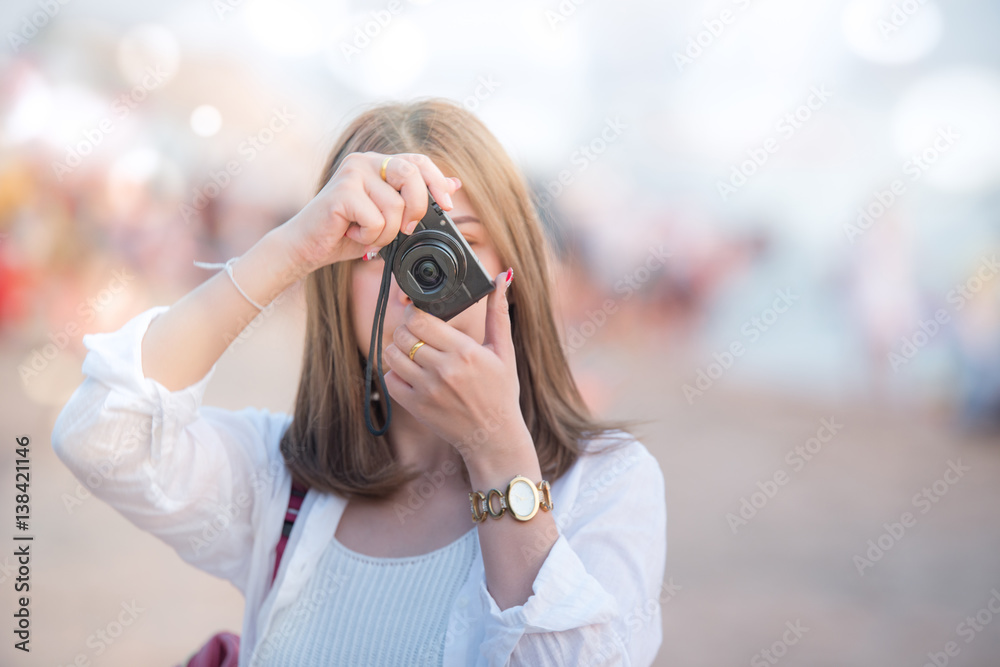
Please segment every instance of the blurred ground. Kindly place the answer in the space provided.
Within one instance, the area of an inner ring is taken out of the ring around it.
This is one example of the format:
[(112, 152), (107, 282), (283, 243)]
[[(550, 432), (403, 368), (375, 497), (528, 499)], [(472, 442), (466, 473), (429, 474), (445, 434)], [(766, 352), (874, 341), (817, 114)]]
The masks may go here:
[[(656, 665), (774, 664), (754, 655), (776, 643), (781, 664), (810, 666), (921, 665), (952, 640), (960, 650), (951, 665), (995, 665), (1000, 654), (1000, 619), (957, 635), (964, 618), (978, 614), (983, 624), (992, 589), (1000, 590), (1000, 528), (995, 511), (1000, 502), (1000, 441), (982, 436), (958, 435), (942, 416), (925, 410), (888, 410), (876, 404), (817, 405), (721, 380), (690, 406), (679, 390), (697, 364), (696, 355), (660, 326), (636, 326), (624, 309), (571, 357), (582, 387), (601, 414), (654, 420), (639, 435), (660, 462), (666, 479), (669, 530), (667, 576), (674, 589), (664, 592), (664, 642)], [(31, 435), (33, 477), (32, 652), (29, 658), (14, 654), (8, 641), (0, 650), (0, 665), (69, 665), (80, 654), (100, 666), (173, 666), (218, 630), (240, 631), (243, 602), (234, 587), (191, 568), (159, 541), (137, 529), (93, 497), (69, 512), (61, 499), (77, 485), (52, 452), (49, 435), (60, 406), (42, 408), (8, 386), (0, 406), (5, 431)], [(296, 291), (269, 320), (224, 355), (206, 395), (206, 403), (234, 409), (250, 404), (288, 411), (294, 395), (301, 352), (301, 312)], [(907, 510), (917, 520), (862, 577), (853, 561)], [(735, 535), (726, 518), (781, 469), (788, 480)], [(799, 471), (786, 461), (786, 453), (816, 435), (823, 418), (843, 426)], [(951, 460), (969, 468), (924, 515), (912, 498), (941, 479)], [(122, 606), (134, 603), (143, 611), (109, 647), (87, 638), (116, 619)], [(0, 369), (11, 379), (25, 351), (10, 340), (0, 343)], [(808, 631), (784, 653), (780, 644), (788, 622)], [(11, 447), (0, 456), (3, 480), (13, 478)], [(12, 556), (3, 557), (4, 587), (11, 586)], [(13, 514), (12, 494), (1, 495), (0, 513)]]

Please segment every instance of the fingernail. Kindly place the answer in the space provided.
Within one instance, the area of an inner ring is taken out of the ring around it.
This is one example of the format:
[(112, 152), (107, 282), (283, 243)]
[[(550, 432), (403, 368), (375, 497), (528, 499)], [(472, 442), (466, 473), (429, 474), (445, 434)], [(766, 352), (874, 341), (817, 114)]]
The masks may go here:
[(379, 254), (377, 250), (372, 250), (363, 255), (361, 260), (365, 261), (369, 261)]
[(456, 183), (456, 189), (462, 187), (462, 183), (460, 179), (456, 177), (450, 177), (452, 178), (450, 179)]
[(505, 286), (510, 284), (512, 280), (513, 274), (513, 269), (514, 268), (510, 267), (507, 272), (505, 279)]

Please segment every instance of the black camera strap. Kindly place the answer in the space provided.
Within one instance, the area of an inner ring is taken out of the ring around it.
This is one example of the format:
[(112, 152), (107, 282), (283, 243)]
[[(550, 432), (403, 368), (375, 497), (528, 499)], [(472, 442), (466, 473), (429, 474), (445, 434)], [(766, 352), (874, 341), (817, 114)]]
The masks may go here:
[[(368, 430), (375, 436), (381, 436), (386, 432), (391, 420), (391, 402), (389, 398), (383, 375), (381, 342), (385, 315), (390, 291), (394, 258), (399, 243), (395, 238), (387, 247), (386, 255), (373, 325), (372, 335), (366, 367), (365, 380), (366, 384), (365, 407), (365, 417)], [(377, 353), (378, 377), (381, 389), (381, 399), (386, 411), (386, 419), (382, 429), (376, 430), (372, 422), (371, 413), (372, 365), (373, 358)]]

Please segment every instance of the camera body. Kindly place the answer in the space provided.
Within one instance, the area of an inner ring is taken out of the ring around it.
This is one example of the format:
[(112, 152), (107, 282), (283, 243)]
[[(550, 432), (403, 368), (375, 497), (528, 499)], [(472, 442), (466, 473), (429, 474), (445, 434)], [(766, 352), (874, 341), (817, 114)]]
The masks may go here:
[(441, 208), (428, 190), (428, 209), (410, 236), (401, 231), (392, 242), (380, 249), (378, 254), (386, 261), (392, 258), (392, 272), (399, 286), (412, 300), (415, 306), (446, 321), (465, 310), (495, 289), (493, 281), (452, 220)]

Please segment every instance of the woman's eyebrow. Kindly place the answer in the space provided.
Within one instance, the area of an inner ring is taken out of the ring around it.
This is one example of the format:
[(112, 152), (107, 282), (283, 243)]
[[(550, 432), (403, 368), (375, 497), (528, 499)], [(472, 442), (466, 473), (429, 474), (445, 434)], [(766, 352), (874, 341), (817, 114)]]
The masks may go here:
[(468, 222), (480, 223), (480, 220), (474, 216), (467, 215), (463, 216), (453, 217), (452, 220), (457, 224)]

